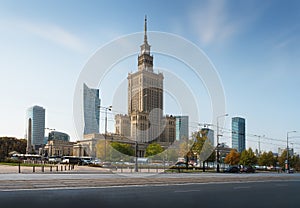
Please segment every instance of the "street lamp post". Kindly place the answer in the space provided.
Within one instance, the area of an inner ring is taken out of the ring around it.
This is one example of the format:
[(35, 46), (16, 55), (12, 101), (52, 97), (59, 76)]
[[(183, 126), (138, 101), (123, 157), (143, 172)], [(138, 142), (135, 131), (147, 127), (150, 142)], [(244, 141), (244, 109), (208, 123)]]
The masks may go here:
[(289, 133), (294, 133), (297, 131), (291, 131), (287, 132), (287, 153), (286, 168), (286, 172), (289, 173), (289, 168), (290, 170), (289, 163), (289, 144), (288, 146)]
[(216, 157), (217, 161), (217, 171), (219, 174), (220, 170), (220, 159), (219, 144), (219, 135), (220, 137), (219, 130), (219, 118), (224, 117), (229, 115), (227, 114), (223, 115), (221, 115), (217, 117), (217, 147), (216, 145), (217, 153), (217, 159)]
[[(134, 166), (135, 172), (138, 172), (138, 112), (136, 109), (136, 123), (135, 138), (135, 164)], [(148, 96), (149, 95), (145, 94), (142, 97), (144, 98)], [(132, 108), (132, 98), (131, 100), (131, 110)], [(143, 102), (142, 106), (145, 106)], [(147, 107), (146, 109), (143, 109), (147, 111)], [(144, 101), (143, 98), (142, 101)]]
[(105, 126), (104, 141), (104, 161), (106, 161), (106, 147), (107, 133), (107, 110), (111, 111), (112, 107), (112, 106), (105, 107), (101, 106), (98, 107), (101, 108), (105, 109)]
[(135, 172), (138, 172), (138, 158), (137, 160), (138, 156), (138, 139), (137, 137), (138, 133), (137, 135), (138, 127), (138, 116), (136, 113), (136, 122), (135, 137)]
[[(50, 151), (48, 148), (48, 157), (51, 156), (53, 156), (53, 152), (52, 154), (53, 148), (53, 142), (50, 146)], [(45, 129), (44, 127), (44, 129), (49, 131), (48, 133), (48, 137), (47, 144), (49, 140), (49, 138), (50, 131), (55, 131), (57, 129), (51, 128), (46, 127)]]

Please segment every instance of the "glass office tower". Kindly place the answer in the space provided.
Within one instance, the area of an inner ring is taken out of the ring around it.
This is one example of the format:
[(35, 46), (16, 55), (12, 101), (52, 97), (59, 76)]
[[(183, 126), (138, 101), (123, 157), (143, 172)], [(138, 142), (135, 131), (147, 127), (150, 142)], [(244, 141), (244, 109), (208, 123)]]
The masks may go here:
[(42, 107), (36, 105), (27, 109), (26, 127), (26, 129), (28, 125), (27, 121), (28, 123), (29, 118), (31, 118), (32, 125), (31, 130), (31, 144), (34, 148), (36, 150), (44, 144), (44, 140), (45, 124), (45, 109)]
[(245, 144), (245, 119), (240, 117), (233, 117), (232, 120), (232, 148), (236, 149), (239, 152), (241, 152), (246, 149)]
[(179, 141), (183, 139), (185, 139), (189, 138), (189, 117), (187, 116), (175, 116), (176, 120), (176, 140)]
[(84, 83), (83, 90), (83, 100), (84, 128), (84, 132), (82, 133), (86, 134), (99, 133), (99, 129), (100, 111), (100, 104), (99, 93), (99, 89), (96, 89), (90, 88), (85, 84)]

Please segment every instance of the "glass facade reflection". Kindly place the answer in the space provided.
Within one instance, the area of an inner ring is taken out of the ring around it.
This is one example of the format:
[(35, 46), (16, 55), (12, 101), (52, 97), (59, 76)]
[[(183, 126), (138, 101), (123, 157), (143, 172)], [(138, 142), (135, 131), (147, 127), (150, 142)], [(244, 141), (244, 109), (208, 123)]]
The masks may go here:
[(232, 120), (232, 148), (236, 149), (239, 152), (241, 152), (246, 149), (245, 144), (245, 119), (240, 117), (233, 117)]

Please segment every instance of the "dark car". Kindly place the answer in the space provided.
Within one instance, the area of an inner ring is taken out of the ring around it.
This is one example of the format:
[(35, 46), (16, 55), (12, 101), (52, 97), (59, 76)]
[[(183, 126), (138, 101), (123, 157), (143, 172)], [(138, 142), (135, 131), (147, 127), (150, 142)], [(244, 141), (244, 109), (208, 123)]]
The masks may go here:
[(227, 168), (224, 170), (224, 173), (239, 173), (240, 171), (239, 167), (237, 166), (231, 166)]
[(239, 170), (242, 172), (247, 173), (255, 173), (255, 168), (251, 166), (245, 166)]
[[(176, 165), (171, 166), (170, 169), (181, 169), (186, 168), (186, 163), (184, 162), (178, 162), (176, 163), (174, 164)], [(189, 163), (188, 167), (192, 167), (191, 163), (190, 165)]]

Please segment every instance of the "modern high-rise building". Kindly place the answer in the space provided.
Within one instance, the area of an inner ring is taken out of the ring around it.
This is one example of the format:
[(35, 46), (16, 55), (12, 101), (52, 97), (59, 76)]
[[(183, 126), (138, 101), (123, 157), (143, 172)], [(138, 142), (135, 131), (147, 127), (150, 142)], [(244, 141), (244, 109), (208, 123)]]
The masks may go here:
[[(38, 150), (43, 144), (44, 146), (44, 142), (45, 122), (45, 110), (43, 107), (37, 106), (36, 105), (27, 109), (26, 122), (26, 128), (28, 128), (28, 122), (32, 121), (31, 122), (31, 142), (30, 142), (34, 149), (34, 150)], [(30, 133), (27, 133), (27, 140), (29, 136), (30, 138)], [(28, 130), (25, 131), (28, 132)]]
[(183, 139), (188, 139), (189, 137), (189, 117), (187, 116), (175, 116), (176, 120), (176, 140), (179, 141)]
[(70, 140), (70, 136), (67, 134), (62, 132), (56, 131), (51, 131), (50, 133), (49, 131), (48, 137), (48, 141), (57, 140), (69, 142)]
[(236, 149), (238, 152), (242, 152), (246, 148), (245, 141), (246, 130), (245, 129), (245, 119), (240, 117), (233, 117), (232, 120), (232, 148)]
[(83, 84), (83, 102), (84, 126), (84, 130), (83, 134), (88, 134), (99, 133), (100, 110), (100, 106), (99, 89), (96, 89), (90, 88), (85, 84)]

